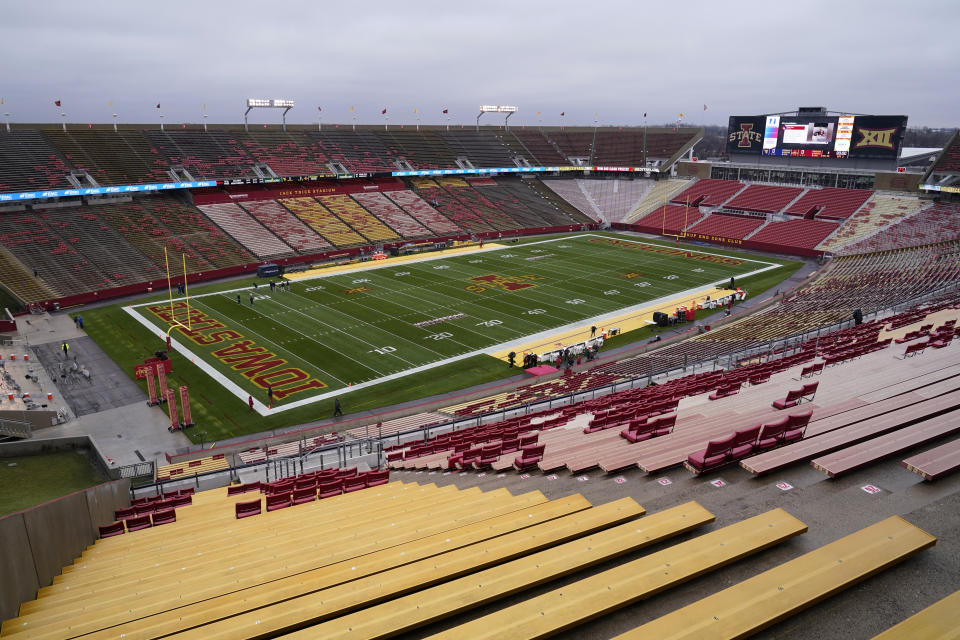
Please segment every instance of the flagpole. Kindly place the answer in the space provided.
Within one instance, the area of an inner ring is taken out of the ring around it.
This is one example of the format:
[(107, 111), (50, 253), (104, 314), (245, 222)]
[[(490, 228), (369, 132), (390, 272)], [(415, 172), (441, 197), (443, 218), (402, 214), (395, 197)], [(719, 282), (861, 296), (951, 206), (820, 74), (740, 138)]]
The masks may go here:
[(644, 112), (643, 117), (643, 128), (642, 151), (642, 156), (643, 168), (646, 169), (647, 167), (647, 112)]
[(201, 111), (202, 115), (202, 119), (204, 132), (207, 132), (207, 120), (208, 116), (206, 113), (206, 106), (203, 102)]

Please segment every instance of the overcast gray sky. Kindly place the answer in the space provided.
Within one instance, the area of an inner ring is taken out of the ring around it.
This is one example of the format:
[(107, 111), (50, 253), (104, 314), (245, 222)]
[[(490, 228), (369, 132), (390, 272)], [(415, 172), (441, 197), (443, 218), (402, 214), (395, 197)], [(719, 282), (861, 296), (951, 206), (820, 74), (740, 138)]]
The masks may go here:
[[(0, 96), (13, 121), (46, 122), (61, 120), (53, 101), (60, 98), (70, 122), (109, 122), (114, 111), (122, 122), (157, 122), (157, 102), (168, 123), (198, 122), (204, 102), (211, 122), (241, 122), (245, 97), (296, 99), (288, 122), (315, 123), (320, 105), (324, 123), (349, 122), (352, 104), (359, 122), (383, 122), (380, 110), (386, 106), (391, 124), (415, 122), (414, 108), (425, 123), (443, 122), (442, 108), (449, 108), (452, 123), (473, 123), (479, 103), (518, 105), (510, 124), (537, 124), (539, 111), (545, 124), (579, 124), (614, 125), (638, 125), (647, 111), (650, 124), (671, 121), (682, 111), (688, 123), (725, 124), (729, 115), (774, 112), (815, 105), (851, 112), (908, 115), (912, 126), (960, 126), (960, 1), (802, 1), (570, 2), (268, 2), (194, 0), (190, 2), (17, 0), (0, 4)], [(279, 122), (279, 112), (251, 113), (251, 122)]]

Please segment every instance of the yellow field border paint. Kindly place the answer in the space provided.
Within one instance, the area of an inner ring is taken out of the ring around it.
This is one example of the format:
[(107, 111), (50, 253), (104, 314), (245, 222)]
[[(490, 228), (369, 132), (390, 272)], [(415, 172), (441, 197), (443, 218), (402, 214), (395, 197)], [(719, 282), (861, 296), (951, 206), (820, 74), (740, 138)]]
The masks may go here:
[(282, 277), (292, 281), (313, 278), (317, 276), (345, 272), (354, 272), (368, 269), (405, 264), (419, 261), (425, 258), (449, 257), (477, 252), (494, 248), (507, 248), (506, 245), (494, 243), (485, 243), (482, 247), (478, 245), (468, 246), (388, 258), (387, 260), (373, 260), (348, 264), (317, 268), (290, 274), (286, 274)]
[(731, 293), (728, 289), (715, 288), (701, 293), (697, 296), (679, 295), (666, 302), (626, 313), (604, 321), (602, 326), (589, 323), (572, 330), (562, 331), (519, 346), (498, 351), (490, 355), (505, 361), (511, 351), (520, 354), (531, 352), (539, 354), (583, 342), (591, 338), (591, 326), (597, 326), (597, 336), (601, 335), (604, 329), (619, 328), (622, 333), (652, 325), (652, 314), (658, 310), (672, 315), (678, 306), (685, 305), (689, 308), (694, 307), (696, 303), (705, 301), (708, 296), (713, 300)]

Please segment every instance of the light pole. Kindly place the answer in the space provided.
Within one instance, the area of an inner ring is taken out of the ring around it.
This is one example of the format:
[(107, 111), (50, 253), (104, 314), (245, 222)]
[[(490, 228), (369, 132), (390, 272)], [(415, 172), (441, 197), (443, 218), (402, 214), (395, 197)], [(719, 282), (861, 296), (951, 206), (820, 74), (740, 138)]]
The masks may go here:
[(287, 112), (295, 106), (294, 100), (282, 99), (256, 99), (248, 98), (246, 102), (247, 109), (244, 113), (244, 125), (245, 131), (249, 131), (248, 122), (248, 115), (251, 110), (255, 108), (279, 108), (283, 109), (282, 116), (282, 130), (286, 133), (286, 124), (285, 119)]

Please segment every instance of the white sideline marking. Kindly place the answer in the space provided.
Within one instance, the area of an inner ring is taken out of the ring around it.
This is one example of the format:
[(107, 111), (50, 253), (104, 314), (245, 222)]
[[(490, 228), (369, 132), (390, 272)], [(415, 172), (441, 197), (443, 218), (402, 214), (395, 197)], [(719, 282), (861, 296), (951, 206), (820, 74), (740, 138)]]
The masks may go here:
[[(582, 319), (507, 342), (472, 351), (390, 374), (375, 379), (308, 397), (270, 409), (255, 397), (254, 410), (261, 416), (271, 415), (336, 397), (343, 394), (475, 356), (492, 353), (542, 339), (554, 334), (574, 329), (587, 323), (603, 323), (616, 317), (634, 312), (646, 307), (657, 306), (677, 297), (696, 296), (727, 282), (729, 277), (692, 289), (675, 292), (657, 299), (622, 308), (590, 319)], [(188, 349), (185, 344), (174, 338), (175, 333), (171, 331), (171, 341), (178, 352), (189, 358), (192, 362), (245, 404), (251, 393), (244, 390), (200, 357)], [(167, 333), (135, 310), (141, 307), (168, 304), (168, 299), (125, 306), (124, 310), (152, 333), (164, 341)], [(396, 268), (397, 265), (381, 265), (354, 269), (300, 279), (296, 282), (307, 282), (312, 280), (383, 268)], [(732, 276), (738, 279), (779, 268), (779, 264), (746, 258), (735, 258), (741, 260), (767, 266)], [(587, 233), (571, 237), (557, 238), (528, 243), (522, 247), (587, 237), (610, 237), (592, 233)], [(191, 296), (195, 298), (251, 291), (250, 286)], [(617, 237), (619, 241), (669, 248), (669, 246)], [(516, 249), (517, 247), (504, 246), (480, 249), (475, 253)], [(459, 256), (435, 256), (424, 258), (416, 263), (454, 258)], [(690, 252), (721, 257), (730, 256), (691, 249)], [(173, 298), (175, 303), (186, 298)]]

